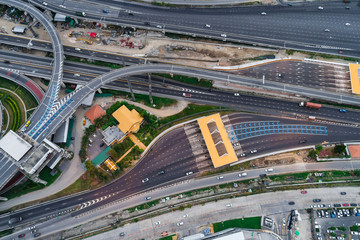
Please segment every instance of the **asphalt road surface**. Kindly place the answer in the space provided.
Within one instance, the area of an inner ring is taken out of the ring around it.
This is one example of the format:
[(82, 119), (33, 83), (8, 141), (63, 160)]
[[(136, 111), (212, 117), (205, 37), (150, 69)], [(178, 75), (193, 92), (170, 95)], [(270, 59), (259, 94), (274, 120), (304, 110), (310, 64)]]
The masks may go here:
[[(76, 216), (130, 195), (141, 192), (165, 183), (180, 181), (184, 178), (190, 178), (200, 171), (208, 170), (211, 166), (211, 162), (203, 142), (200, 131), (196, 125), (185, 125), (187, 126), (178, 128), (166, 134), (155, 144), (152, 147), (141, 161), (132, 170), (113, 182), (99, 189), (58, 200), (43, 204), (37, 207), (32, 207), (12, 214), (12, 216), (22, 216), (24, 222), (29, 222), (41, 217), (48, 218), (54, 218), (58, 212), (61, 215), (69, 213), (67, 210), (75, 211), (79, 205), (79, 209), (70, 215)], [(234, 114), (229, 116), (232, 126), (238, 125), (244, 122), (250, 123), (261, 122), (270, 122), (280, 121), (282, 125), (306, 125), (326, 127), (327, 134), (319, 135), (315, 135), (311, 133), (305, 134), (273, 134), (271, 139), (267, 136), (249, 138), (243, 141), (239, 141), (247, 154), (249, 150), (258, 149), (258, 152), (250, 155), (254, 156), (273, 151), (285, 149), (300, 146), (299, 139), (304, 137), (308, 140), (307, 144), (319, 143), (325, 140), (339, 140), (339, 137), (344, 137), (344, 141), (348, 140), (359, 139), (360, 129), (341, 126), (333, 126), (326, 124), (321, 124), (286, 119), (275, 118), (246, 114)], [(0, 226), (3, 228), (7, 226), (8, 217), (0, 217)], [(186, 176), (187, 172), (193, 172), (193, 175)], [(232, 127), (228, 123), (227, 128)], [(147, 178), (146, 182), (141, 181)], [(286, 168), (281, 171), (286, 171)], [(159, 173), (162, 171), (166, 173)]]
[[(280, 47), (339, 54), (354, 56), (360, 56), (359, 45), (360, 32), (355, 30), (359, 24), (358, 7), (355, 1), (349, 5), (341, 2), (322, 2), (323, 10), (318, 9), (319, 3), (308, 3), (298, 6), (269, 6), (247, 7), (215, 8), (192, 9), (186, 8), (164, 8), (140, 5), (110, 0), (103, 1), (91, 0), (92, 4), (75, 3), (71, 1), (48, 0), (48, 5), (44, 6), (41, 0), (32, 0), (31, 2), (43, 8), (75, 17), (75, 11), (86, 11), (86, 20), (95, 20), (126, 26), (154, 29), (161, 31), (192, 35), (227, 41), (242, 42)], [(107, 9), (110, 13), (103, 13), (102, 9)], [(211, 27), (204, 27), (207, 23)], [(350, 10), (344, 7), (351, 6)], [(264, 11), (267, 15), (261, 15)], [(347, 27), (345, 23), (351, 23)], [(327, 33), (325, 29), (331, 30)], [(60, 4), (67, 8), (62, 8)], [(95, 4), (101, 2), (101, 5)]]
[[(191, 190), (240, 180), (238, 176), (239, 172), (222, 174), (223, 179), (219, 180), (214, 176), (186, 181), (181, 183), (172, 185), (166, 188), (156, 188), (156, 190), (149, 191), (108, 205), (104, 208), (89, 212), (74, 218), (69, 214), (58, 217), (37, 225), (41, 229), (42, 235), (53, 233), (82, 224), (113, 212), (118, 212), (119, 210), (138, 205), (145, 202), (144, 197), (150, 196), (154, 199), (173, 195)], [(287, 203), (288, 199), (296, 202), (296, 207), (301, 209), (309, 206), (312, 202), (312, 198), (317, 198), (326, 199), (328, 203), (336, 203), (344, 201), (354, 201), (353, 198), (358, 198), (358, 193), (355, 187), (341, 200), (339, 198), (339, 192), (344, 190), (340, 189), (332, 190), (333, 195), (326, 191), (323, 192), (318, 189), (309, 189), (307, 195), (301, 195), (299, 191), (289, 191), (298, 194), (289, 196), (285, 193), (275, 193), (277, 197), (284, 200), (279, 202)], [(347, 170), (360, 169), (360, 162), (356, 161), (347, 161), (345, 162), (329, 162), (287, 165), (283, 166), (273, 167), (274, 171), (268, 175), (289, 173), (305, 171), (342, 170), (349, 169)], [(243, 180), (257, 178), (260, 174), (265, 173), (263, 169), (254, 169), (252, 170), (247, 170), (247, 177), (240, 178)], [(269, 215), (274, 210), (270, 205), (261, 210), (264, 215)], [(29, 231), (25, 229), (3, 239), (10, 239), (18, 234)], [(235, 208), (238, 197), (233, 199), (228, 199), (225, 201), (232, 203)], [(249, 197), (254, 201), (253, 197), (258, 198), (264, 195), (254, 195)], [(286, 204), (280, 204), (277, 200), (277, 210), (279, 210), (279, 206), (286, 206)], [(261, 198), (267, 203), (271, 203), (268, 198)], [(47, 207), (46, 205), (42, 207), (46, 212)], [(104, 192), (96, 197), (100, 198)], [(266, 196), (274, 193), (267, 193)], [(301, 197), (302, 200), (296, 200)]]
[(349, 66), (316, 64), (302, 61), (278, 61), (271, 63), (253, 67), (237, 71), (236, 72), (241, 75), (254, 78), (261, 79), (265, 76), (265, 81), (274, 81), (299, 86), (312, 87), (320, 90), (321, 91), (329, 91), (351, 93), (351, 84)]

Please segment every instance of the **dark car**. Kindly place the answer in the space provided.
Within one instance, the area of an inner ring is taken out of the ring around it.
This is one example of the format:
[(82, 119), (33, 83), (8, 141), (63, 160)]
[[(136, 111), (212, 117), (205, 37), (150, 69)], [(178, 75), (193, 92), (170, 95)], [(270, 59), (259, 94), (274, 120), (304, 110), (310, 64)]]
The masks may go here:
[(125, 234), (126, 233), (122, 232), (118, 235), (121, 237), (125, 236)]
[(109, 11), (104, 9), (103, 12), (104, 13), (109, 13)]
[(75, 137), (71, 137), (71, 140), (75, 140)]
[(346, 192), (342, 192), (339, 194), (343, 195), (346, 195)]
[(288, 202), (289, 205), (295, 205), (295, 202), (293, 201)]
[(4, 59), (4, 63), (9, 64), (10, 62), (11, 61), (5, 60)]
[(144, 22), (144, 25), (149, 26), (151, 24), (148, 22)]
[(313, 202), (321, 202), (321, 199), (313, 199)]
[(37, 233), (32, 236), (37, 237), (41, 235), (41, 233), (39, 232)]
[(134, 16), (134, 13), (130, 12), (129, 13), (130, 16)]
[(158, 176), (159, 175), (165, 174), (165, 170), (162, 170), (158, 172)]
[(25, 237), (26, 234), (24, 233), (19, 235), (18, 234), (18, 238), (22, 238)]
[(351, 203), (350, 206), (356, 207), (358, 205), (355, 203)]
[(268, 176), (265, 174), (261, 174), (258, 176), (262, 178)]
[(105, 143), (103, 141), (99, 146), (99, 147), (103, 147)]
[(335, 204), (332, 206), (337, 207), (341, 207), (341, 204)]
[(305, 139), (303, 139), (298, 142), (300, 143), (303, 144), (301, 143), (306, 143), (308, 141)]

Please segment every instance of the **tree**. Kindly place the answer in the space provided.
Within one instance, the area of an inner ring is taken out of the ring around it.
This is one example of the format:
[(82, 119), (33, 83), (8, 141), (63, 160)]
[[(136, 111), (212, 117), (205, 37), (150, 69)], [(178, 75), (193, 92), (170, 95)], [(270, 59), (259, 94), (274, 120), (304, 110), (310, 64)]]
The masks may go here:
[(339, 144), (341, 145), (336, 145), (334, 148), (334, 153), (338, 153), (339, 155), (345, 153), (346, 153), (346, 146), (343, 144)]
[(308, 157), (313, 158), (311, 159), (316, 159), (317, 157), (317, 151), (315, 150), (311, 150), (308, 155)]
[(316, 145), (315, 148), (318, 153), (320, 153), (323, 149), (324, 148), (320, 145)]

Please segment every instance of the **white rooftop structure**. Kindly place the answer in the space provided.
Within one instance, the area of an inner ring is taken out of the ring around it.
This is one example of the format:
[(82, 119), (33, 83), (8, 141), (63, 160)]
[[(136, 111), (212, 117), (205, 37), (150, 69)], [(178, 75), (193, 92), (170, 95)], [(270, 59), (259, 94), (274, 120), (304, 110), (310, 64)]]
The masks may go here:
[(11, 130), (1, 139), (0, 140), (0, 148), (3, 149), (3, 150), (17, 161), (18, 161), (32, 148), (31, 144), (27, 142), (14, 132)]
[(66, 16), (58, 13), (56, 13), (54, 17), (54, 21), (66, 22), (64, 21), (66, 21)]
[(26, 27), (24, 26), (19, 25), (21, 26), (15, 26), (12, 30), (13, 33), (24, 33), (26, 29)]
[(215, 240), (215, 239), (218, 240), (245, 240), (245, 237), (243, 232), (235, 232), (237, 233), (233, 233), (228, 235), (220, 236), (213, 238)]
[[(87, 106), (91, 106), (92, 104), (95, 93), (96, 92), (93, 92), (87, 96), (81, 104)], [(83, 85), (78, 84), (75, 89), (76, 91), (79, 87), (80, 89)]]

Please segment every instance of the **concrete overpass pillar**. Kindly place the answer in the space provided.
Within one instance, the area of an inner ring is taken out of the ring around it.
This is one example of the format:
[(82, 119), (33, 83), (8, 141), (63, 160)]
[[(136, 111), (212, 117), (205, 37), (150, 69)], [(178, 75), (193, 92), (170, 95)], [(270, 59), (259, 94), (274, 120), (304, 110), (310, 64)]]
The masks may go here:
[(64, 82), (62, 81), (61, 83), (61, 87), (66, 88), (66, 86)]
[(132, 87), (130, 80), (127, 78), (125, 79), (127, 80), (131, 95), (132, 99), (132, 101), (135, 101), (135, 98)]
[(152, 90), (151, 86), (152, 84), (151, 77), (151, 73), (148, 73), (149, 87), (149, 98), (151, 106), (153, 103), (152, 94)]

